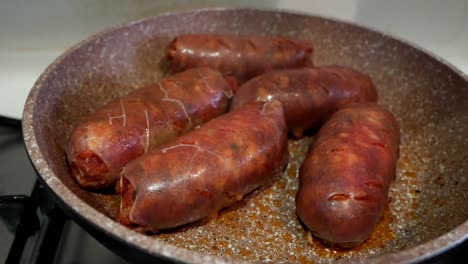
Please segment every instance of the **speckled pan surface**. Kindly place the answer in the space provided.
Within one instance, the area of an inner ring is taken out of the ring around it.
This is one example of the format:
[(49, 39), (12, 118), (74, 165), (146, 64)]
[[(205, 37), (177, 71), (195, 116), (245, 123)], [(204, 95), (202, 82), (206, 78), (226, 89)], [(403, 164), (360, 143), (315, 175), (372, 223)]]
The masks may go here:
[[(63, 203), (83, 221), (99, 229), (118, 242), (157, 256), (161, 255), (182, 261), (204, 263), (247, 261), (262, 262), (329, 262), (335, 260), (361, 261), (365, 258), (374, 258), (372, 262), (412, 262), (434, 255), (467, 239), (468, 235), (468, 106), (468, 79), (459, 71), (426, 53), (391, 37), (349, 24), (322, 18), (277, 11), (242, 9), (211, 9), (160, 15), (131, 23), (96, 35), (73, 47), (49, 66), (36, 83), (27, 100), (23, 117), (23, 129), (26, 146), (32, 161), (43, 180)], [(367, 242), (357, 248), (346, 251), (326, 247), (316, 240), (313, 245), (307, 245), (307, 234), (299, 223), (294, 210), (294, 197), (297, 190), (297, 171), (312, 136), (299, 141), (290, 141), (290, 163), (284, 175), (273, 185), (248, 195), (244, 200), (219, 214), (218, 218), (193, 224), (152, 236), (137, 233), (111, 220), (119, 198), (112, 195), (93, 193), (80, 189), (70, 176), (64, 153), (65, 144), (73, 126), (84, 116), (103, 104), (134, 89), (157, 81), (164, 73), (161, 69), (160, 60), (170, 39), (178, 34), (198, 32), (275, 35), (279, 34), (313, 41), (315, 48), (314, 62), (318, 65), (340, 64), (350, 66), (369, 74), (377, 86), (380, 96), (379, 101), (394, 113), (401, 126), (402, 140), (396, 180), (390, 192), (391, 201), (375, 232)]]

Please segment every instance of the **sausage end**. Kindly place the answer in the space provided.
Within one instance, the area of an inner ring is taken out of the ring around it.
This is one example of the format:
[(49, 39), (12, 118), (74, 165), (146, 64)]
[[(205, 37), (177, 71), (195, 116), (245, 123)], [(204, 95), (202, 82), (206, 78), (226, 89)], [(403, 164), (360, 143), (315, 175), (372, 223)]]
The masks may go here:
[(110, 171), (108, 167), (102, 159), (92, 151), (87, 150), (80, 153), (73, 158), (70, 163), (70, 166), (72, 174), (80, 186), (84, 188), (93, 190), (105, 188), (110, 187), (114, 183), (108, 180), (112, 178), (110, 176)]

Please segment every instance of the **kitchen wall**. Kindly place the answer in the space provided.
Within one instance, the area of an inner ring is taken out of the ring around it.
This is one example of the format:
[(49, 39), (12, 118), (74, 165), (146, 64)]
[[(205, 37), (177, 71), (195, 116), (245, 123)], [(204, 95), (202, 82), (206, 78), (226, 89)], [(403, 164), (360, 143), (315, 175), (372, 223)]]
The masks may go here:
[[(244, 6), (286, 9), (306, 13), (317, 14), (365, 24), (377, 29), (396, 34), (406, 39), (419, 43), (428, 48), (440, 48), (449, 49), (455, 46), (458, 41), (468, 44), (468, 0), (450, 0), (446, 1), (430, 0), (395, 0), (391, 1), (379, 0), (274, 0), (250, 0), (231, 1), (211, 0), (191, 1), (185, 0), (163, 1), (137, 0), (88, 0), (76, 1), (42, 0), (35, 1), (23, 0), (1, 0), (0, 5), (0, 52), (50, 50), (63, 49), (92, 34), (114, 25), (163, 12), (206, 7), (225, 6)], [(442, 52), (450, 57), (449, 51)]]
[(0, 114), (19, 118), (27, 95), (34, 82), (49, 63), (70, 46), (91, 35), (110, 27), (129, 21), (163, 12), (215, 6), (277, 8), (330, 17), (351, 21), (399, 36), (434, 52), (468, 73), (468, 0), (448, 0), (444, 1), (432, 0), (346, 0), (242, 0), (238, 1), (212, 0), (191, 1), (185, 0), (161, 1), (141, 0), (84, 0), (80, 1), (42, 0), (31, 1), (27, 0), (0, 0), (0, 90), (2, 95), (0, 99)]
[(83, 0), (79, 1), (45, 0), (32, 1), (28, 0), (1, 0), (0, 5), (0, 34), (3, 38), (0, 42), (0, 52), (6, 49), (22, 51), (63, 49), (92, 34), (112, 26), (140, 18), (174, 10), (185, 10), (197, 8), (223, 6), (245, 6), (272, 7), (276, 6), (276, 1), (260, 0), (221, 1), (211, 0), (194, 1), (184, 0), (165, 1), (135, 0)]

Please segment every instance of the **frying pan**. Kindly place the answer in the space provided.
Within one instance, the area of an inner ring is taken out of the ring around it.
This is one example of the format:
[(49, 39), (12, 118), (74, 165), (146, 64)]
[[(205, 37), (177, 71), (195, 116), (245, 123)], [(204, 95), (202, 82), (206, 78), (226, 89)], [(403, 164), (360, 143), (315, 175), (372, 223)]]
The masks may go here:
[[(359, 261), (370, 257), (374, 263), (425, 261), (468, 240), (468, 149), (467, 140), (468, 118), (468, 79), (464, 74), (440, 58), (396, 38), (352, 24), (324, 18), (273, 10), (243, 9), (206, 9), (192, 11), (163, 14), (134, 22), (97, 34), (71, 48), (52, 63), (36, 82), (28, 97), (23, 114), (23, 133), (27, 151), (40, 179), (59, 206), (71, 217), (112, 250), (132, 261), (163, 259), (183, 262), (212, 263), (251, 261), (293, 262), (328, 262), (336, 260)], [(98, 107), (136, 88), (156, 82), (165, 74), (160, 62), (166, 46), (172, 37), (183, 33), (224, 33), (292, 36), (313, 42), (315, 47), (314, 63), (318, 65), (336, 64), (350, 66), (370, 75), (377, 87), (380, 97), (379, 102), (394, 113), (401, 125), (402, 142), (397, 169), (397, 178), (390, 191), (391, 201), (371, 238), (361, 246), (348, 250), (324, 247), (319, 241), (307, 244), (307, 233), (296, 217), (294, 209), (294, 196), (297, 189), (297, 172), (308, 145), (313, 139), (313, 135), (298, 141), (290, 141), (290, 163), (284, 175), (270, 187), (255, 191), (240, 202), (222, 211), (217, 219), (202, 221), (154, 235), (140, 234), (113, 221), (120, 199), (113, 194), (90, 192), (79, 188), (70, 175), (64, 153), (67, 138), (73, 126), (83, 117)]]

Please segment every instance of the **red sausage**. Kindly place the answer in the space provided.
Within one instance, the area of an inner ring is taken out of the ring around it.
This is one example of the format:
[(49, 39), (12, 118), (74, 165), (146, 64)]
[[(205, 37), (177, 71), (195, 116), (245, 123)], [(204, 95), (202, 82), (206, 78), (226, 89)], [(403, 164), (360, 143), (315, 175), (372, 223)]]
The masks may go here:
[(316, 127), (328, 119), (330, 115), (348, 103), (354, 102), (377, 101), (377, 93), (372, 81), (368, 76), (350, 68), (337, 66), (282, 70), (270, 72), (256, 77), (245, 83), (236, 91), (231, 104), (231, 109), (235, 109), (240, 106), (248, 102), (256, 100), (263, 101), (274, 99), (281, 102), (285, 113), (288, 130), (296, 137), (301, 137), (304, 130)]
[(313, 49), (310, 44), (289, 38), (283, 37), (249, 36), (221, 35), (210, 35), (182, 35), (175, 38), (170, 44), (167, 51), (167, 57), (171, 67), (172, 71), (176, 72), (193, 67), (204, 66), (213, 68), (218, 70), (225, 75), (236, 77), (240, 83), (259, 74), (275, 69), (294, 68), (308, 66), (311, 64), (311, 57)]
[(387, 203), (389, 188), (394, 179), (400, 139), (399, 125), (392, 114), (375, 103), (360, 103), (350, 105), (336, 112), (323, 126), (320, 130), (314, 144), (310, 148), (300, 170), (300, 177), (299, 188), (296, 198), (296, 204), (297, 214), (313, 235), (318, 237), (330, 244), (335, 244), (341, 247), (351, 247), (361, 243), (369, 238)]
[(98, 189), (113, 186), (120, 176), (121, 170), (126, 163), (141, 155), (154, 147), (167, 142), (203, 123), (227, 111), (229, 100), (232, 94), (231, 88), (219, 72), (206, 68), (195, 68), (164, 79), (156, 84), (135, 90), (126, 96), (111, 102), (89, 116), (75, 127), (69, 139), (67, 156), (73, 175), (82, 187), (90, 189)]
[(214, 215), (221, 209), (241, 199), (246, 194), (261, 186), (281, 173), (288, 161), (287, 134), (283, 112), (280, 102), (255, 102), (219, 117), (205, 124), (198, 129), (184, 135), (172, 142), (150, 152), (127, 164), (122, 172), (121, 191), (123, 195), (119, 220), (122, 224), (133, 224), (154, 231), (178, 226)]

